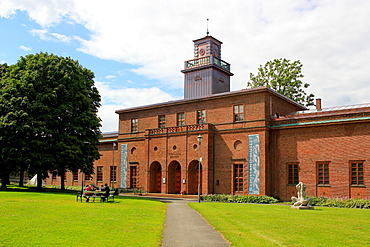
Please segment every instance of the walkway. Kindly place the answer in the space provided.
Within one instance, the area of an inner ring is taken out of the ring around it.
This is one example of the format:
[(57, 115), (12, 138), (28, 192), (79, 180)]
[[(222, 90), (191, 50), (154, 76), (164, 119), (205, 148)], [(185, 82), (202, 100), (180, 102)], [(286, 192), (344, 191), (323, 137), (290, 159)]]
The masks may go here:
[(155, 198), (168, 203), (163, 236), (162, 246), (169, 247), (201, 247), (206, 246), (225, 247), (230, 246), (230, 243), (224, 239), (222, 235), (218, 232), (196, 211), (188, 206), (187, 203), (192, 202), (197, 202), (197, 200), (185, 198)]

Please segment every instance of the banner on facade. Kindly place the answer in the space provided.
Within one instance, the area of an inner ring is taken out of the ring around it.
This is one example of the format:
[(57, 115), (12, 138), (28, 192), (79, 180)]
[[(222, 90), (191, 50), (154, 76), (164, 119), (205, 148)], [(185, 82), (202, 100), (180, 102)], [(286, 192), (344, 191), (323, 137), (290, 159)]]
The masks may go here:
[(259, 136), (260, 135), (257, 134), (253, 135), (249, 135), (248, 138), (248, 194), (260, 194), (260, 141)]
[(128, 157), (127, 153), (128, 145), (126, 144), (122, 144), (121, 147), (121, 156), (120, 173), (120, 188), (126, 188), (127, 186), (126, 182), (127, 178), (127, 169)]

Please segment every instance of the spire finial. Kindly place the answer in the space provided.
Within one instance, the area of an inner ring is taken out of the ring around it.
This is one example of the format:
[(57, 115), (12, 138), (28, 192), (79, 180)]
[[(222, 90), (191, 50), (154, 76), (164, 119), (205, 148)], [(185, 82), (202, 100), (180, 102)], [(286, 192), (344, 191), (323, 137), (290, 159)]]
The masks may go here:
[(209, 20), (207, 17), (207, 33), (206, 33), (208, 37), (209, 33), (208, 26)]

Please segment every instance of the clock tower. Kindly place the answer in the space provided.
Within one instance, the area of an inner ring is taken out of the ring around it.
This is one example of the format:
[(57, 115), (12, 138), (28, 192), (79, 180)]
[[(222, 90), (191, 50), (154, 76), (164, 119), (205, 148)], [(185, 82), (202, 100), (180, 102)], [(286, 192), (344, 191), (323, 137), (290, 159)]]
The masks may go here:
[(194, 60), (185, 61), (185, 68), (181, 72), (185, 73), (184, 84), (184, 98), (186, 99), (206, 96), (218, 93), (226, 92), (230, 92), (230, 76), (234, 75), (230, 71), (230, 65), (221, 59), (221, 46), (222, 42), (209, 35), (200, 39), (194, 40)]

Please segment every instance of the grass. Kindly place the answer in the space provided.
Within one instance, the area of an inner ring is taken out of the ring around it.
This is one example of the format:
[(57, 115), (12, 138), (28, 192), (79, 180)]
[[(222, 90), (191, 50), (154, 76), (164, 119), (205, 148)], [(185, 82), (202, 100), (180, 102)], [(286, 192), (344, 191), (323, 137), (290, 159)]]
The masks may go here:
[(200, 212), (215, 229), (221, 232), (226, 239), (232, 243), (232, 246), (370, 246), (370, 211), (365, 209), (352, 209), (315, 207), (315, 210), (300, 210), (292, 209), (288, 206), (276, 205), (238, 204), (224, 203), (191, 203), (190, 206)]
[(11, 191), (0, 191), (0, 246), (159, 246), (161, 242), (166, 207), (165, 203), (142, 198), (126, 197), (116, 197), (114, 202), (104, 203), (97, 202), (93, 203), (76, 202), (76, 192), (71, 193), (51, 192), (45, 192), (39, 193), (26, 190)]

